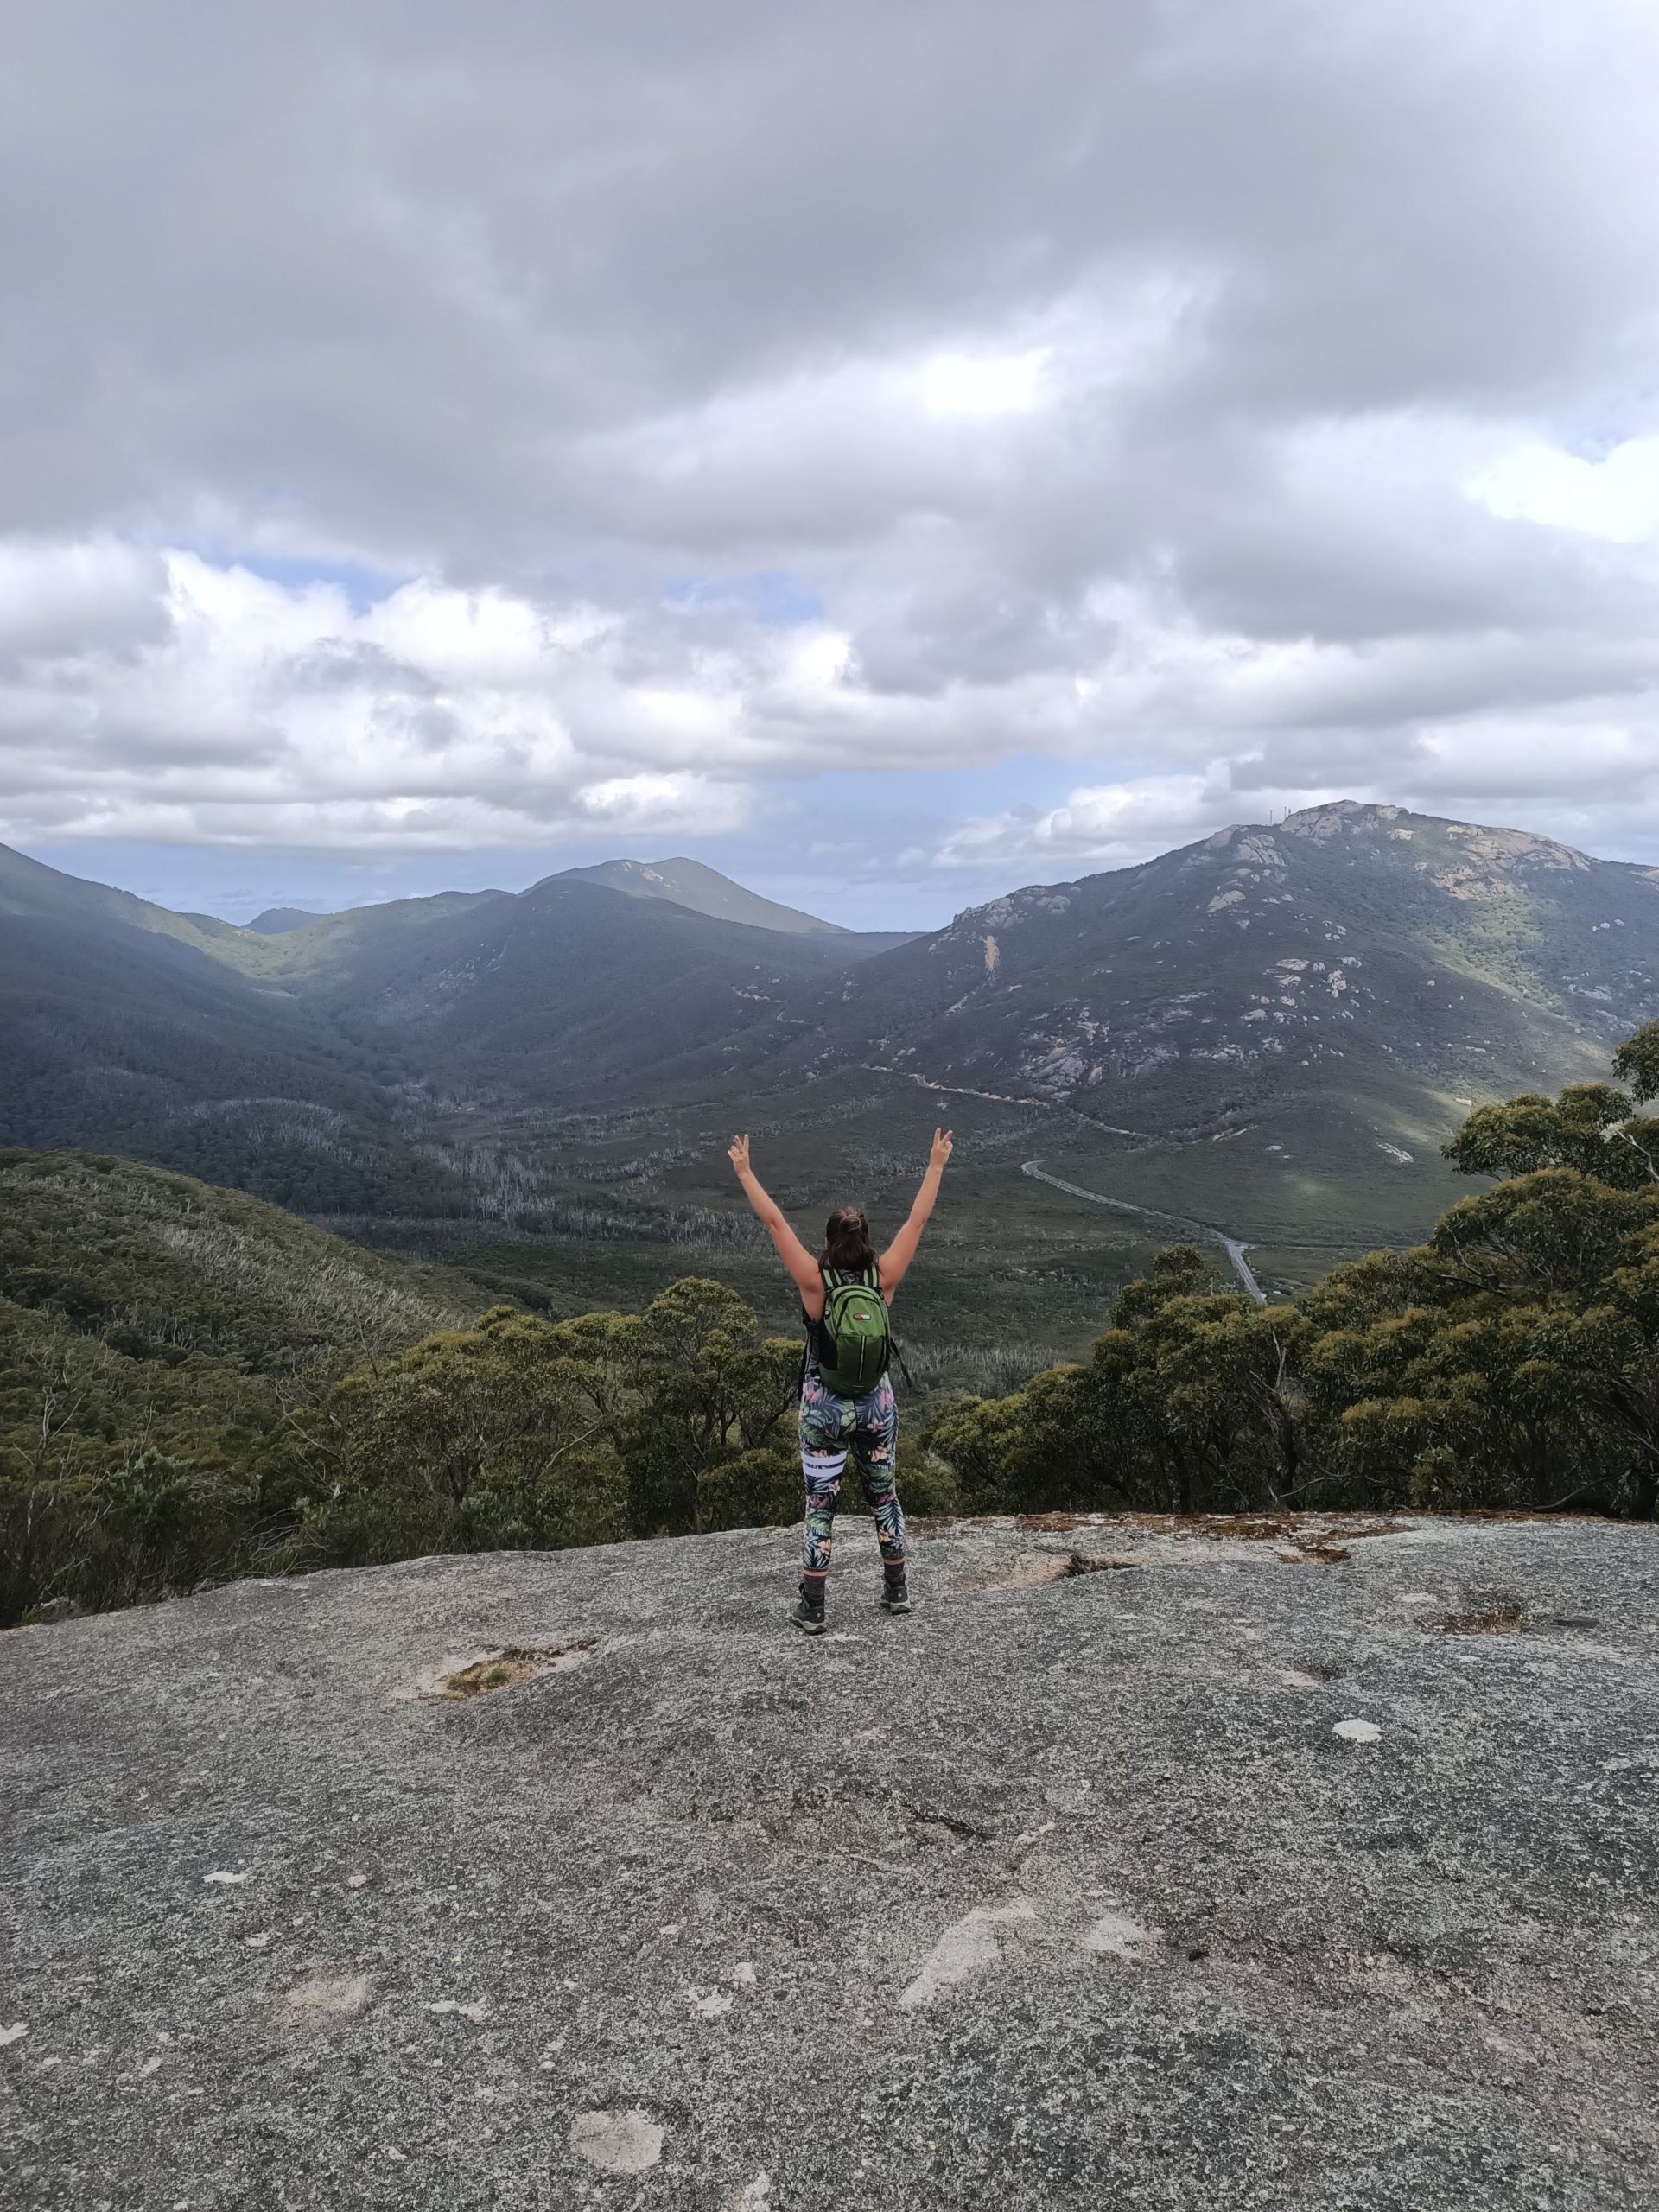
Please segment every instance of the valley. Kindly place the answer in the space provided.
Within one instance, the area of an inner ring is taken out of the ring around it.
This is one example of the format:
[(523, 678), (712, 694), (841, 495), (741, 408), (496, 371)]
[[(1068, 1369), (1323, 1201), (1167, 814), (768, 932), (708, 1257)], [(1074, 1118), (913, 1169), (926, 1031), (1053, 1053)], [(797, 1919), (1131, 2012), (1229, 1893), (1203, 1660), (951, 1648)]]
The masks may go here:
[(751, 1130), (761, 1173), (804, 1230), (837, 1198), (863, 1202), (879, 1229), (902, 1217), (937, 1121), (957, 1133), (950, 1191), (905, 1302), (914, 1369), (928, 1387), (998, 1389), (1087, 1345), (1117, 1289), (1174, 1237), (1195, 1236), (1231, 1285), (1238, 1254), (1266, 1296), (1292, 1295), (1363, 1249), (1413, 1243), (1467, 1189), (1439, 1150), (1476, 1103), (1605, 1075), (1610, 1047), (1659, 1007), (1659, 878), (1530, 836), (1344, 802), (1216, 836), (1136, 867), (1011, 893), (924, 937), (861, 936), (760, 899), (693, 861), (605, 862), (512, 893), (454, 893), (321, 916), (270, 915), (249, 930), (164, 908), (0, 854), (0, 939), (6, 958), (0, 1141), (112, 1151), (245, 1189), (374, 1247), (461, 1267), (482, 1285), (559, 1314), (644, 1301), (687, 1272), (718, 1274), (780, 1328), (793, 1319), (772, 1254), (732, 1185), (723, 1152), (734, 1128)]

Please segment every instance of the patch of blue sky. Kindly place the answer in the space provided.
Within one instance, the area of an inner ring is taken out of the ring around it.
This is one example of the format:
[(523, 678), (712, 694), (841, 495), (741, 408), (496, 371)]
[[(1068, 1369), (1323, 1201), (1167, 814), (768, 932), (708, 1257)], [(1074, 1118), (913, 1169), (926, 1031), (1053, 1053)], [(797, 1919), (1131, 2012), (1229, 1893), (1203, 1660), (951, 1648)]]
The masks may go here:
[(672, 610), (690, 613), (737, 608), (766, 626), (790, 627), (820, 620), (825, 612), (823, 600), (805, 583), (785, 571), (757, 571), (721, 577), (671, 579), (662, 589), (663, 602)]
[(318, 584), (338, 588), (357, 614), (365, 613), (410, 580), (408, 576), (381, 570), (360, 563), (261, 552), (204, 552), (202, 556), (222, 567), (237, 566), (296, 593)]
[(1579, 460), (1599, 465), (1625, 443), (1640, 437), (1650, 437), (1659, 427), (1659, 395), (1651, 385), (1638, 392), (1629, 393), (1618, 400), (1610, 398), (1596, 408), (1556, 427), (1552, 438), (1560, 449)]
[(251, 549), (214, 537), (168, 536), (139, 540), (155, 546), (165, 544), (193, 554), (213, 567), (225, 570), (239, 569), (296, 593), (317, 584), (340, 589), (354, 613), (361, 615), (414, 579), (411, 574), (383, 569), (359, 561)]
[(827, 804), (849, 821), (926, 823), (936, 833), (940, 823), (1024, 809), (1040, 813), (1060, 804), (1077, 787), (1122, 780), (1142, 772), (1139, 763), (1064, 760), (1033, 754), (1014, 754), (991, 763), (958, 767), (811, 770), (776, 783), (781, 796), (801, 796), (810, 810)]

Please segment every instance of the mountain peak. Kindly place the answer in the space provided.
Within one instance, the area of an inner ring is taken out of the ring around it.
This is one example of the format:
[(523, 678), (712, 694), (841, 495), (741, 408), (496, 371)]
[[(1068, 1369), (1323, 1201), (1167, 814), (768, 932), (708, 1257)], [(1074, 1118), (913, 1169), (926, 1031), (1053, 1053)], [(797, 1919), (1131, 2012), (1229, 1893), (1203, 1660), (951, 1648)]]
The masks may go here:
[(622, 858), (561, 872), (561, 876), (547, 880), (574, 880), (596, 883), (631, 897), (660, 899), (710, 918), (789, 934), (847, 935), (844, 927), (763, 898), (710, 868), (683, 855), (652, 863)]
[(1408, 810), (1395, 804), (1341, 799), (1300, 809), (1287, 816), (1280, 826), (1293, 835), (1325, 837), (1350, 831), (1389, 830), (1408, 814)]
[(262, 935), (284, 934), (306, 926), (315, 920), (331, 918), (318, 912), (291, 906), (275, 906), (265, 910), (245, 925), (247, 931)]
[(1467, 856), (1470, 861), (1501, 871), (1519, 863), (1579, 869), (1593, 865), (1583, 852), (1537, 833), (1518, 829), (1491, 827), (1414, 812), (1398, 805), (1343, 799), (1296, 810), (1277, 825), (1281, 833), (1325, 843), (1345, 836), (1385, 837), (1401, 844), (1418, 843)]

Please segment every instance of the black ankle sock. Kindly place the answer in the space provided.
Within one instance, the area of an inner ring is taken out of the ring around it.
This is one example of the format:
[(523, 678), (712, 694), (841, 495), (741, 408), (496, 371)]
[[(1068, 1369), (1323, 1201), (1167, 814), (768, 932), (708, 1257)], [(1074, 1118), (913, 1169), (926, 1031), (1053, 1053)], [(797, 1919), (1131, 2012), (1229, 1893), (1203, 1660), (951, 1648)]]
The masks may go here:
[(903, 1587), (906, 1580), (906, 1563), (901, 1561), (896, 1565), (884, 1561), (883, 1570), (885, 1580), (889, 1587)]
[(821, 1609), (824, 1604), (827, 1573), (803, 1573), (800, 1587), (802, 1598), (810, 1605)]

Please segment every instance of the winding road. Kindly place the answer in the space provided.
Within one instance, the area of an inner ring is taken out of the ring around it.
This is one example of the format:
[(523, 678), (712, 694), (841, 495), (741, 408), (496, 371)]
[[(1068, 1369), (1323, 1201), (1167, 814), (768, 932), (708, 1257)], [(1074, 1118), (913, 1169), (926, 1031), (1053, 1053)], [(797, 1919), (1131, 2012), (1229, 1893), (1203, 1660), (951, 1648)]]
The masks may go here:
[(1267, 1297), (1244, 1256), (1249, 1246), (1202, 1223), (1160, 1211), (1149, 1209), (1079, 1186), (1046, 1172), (1037, 1159), (1021, 1163), (1021, 1173), (1074, 1197), (1122, 1212), (1160, 1222), (1169, 1223), (1218, 1243), (1225, 1249), (1230, 1263), (1249, 1296), (1256, 1303), (1267, 1304)]

